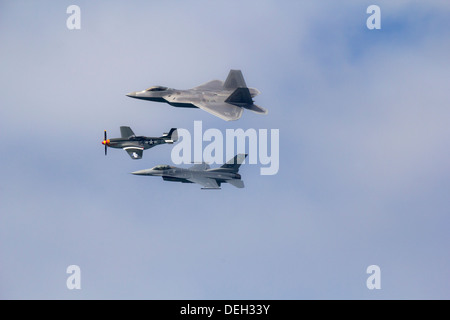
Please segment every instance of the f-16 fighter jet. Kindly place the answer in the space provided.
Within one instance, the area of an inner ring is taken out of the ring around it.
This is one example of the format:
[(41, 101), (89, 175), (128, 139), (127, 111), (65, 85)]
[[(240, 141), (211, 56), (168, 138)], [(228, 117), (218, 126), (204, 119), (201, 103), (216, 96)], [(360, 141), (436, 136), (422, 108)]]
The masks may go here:
[(244, 188), (244, 184), (238, 171), (240, 166), (248, 154), (239, 154), (219, 168), (211, 169), (209, 165), (205, 163), (197, 164), (188, 169), (175, 167), (168, 165), (159, 165), (149, 169), (132, 172), (133, 175), (154, 176), (161, 176), (166, 181), (172, 181), (186, 183), (196, 183), (201, 185), (203, 189), (220, 189), (221, 183), (229, 183), (238, 188)]
[(164, 102), (176, 107), (195, 108), (199, 108), (216, 116), (226, 121), (237, 120), (241, 117), (244, 109), (250, 110), (257, 113), (263, 114), (267, 114), (267, 110), (254, 104), (252, 98), (261, 93), (256, 89), (247, 87), (241, 71), (239, 70), (231, 70), (225, 82), (218, 80), (214, 80), (188, 90), (179, 90), (161, 86), (154, 86), (142, 91), (130, 93), (126, 95), (133, 98), (159, 102)]
[(121, 138), (107, 139), (107, 134), (105, 129), (104, 134), (104, 139), (102, 143), (105, 147), (105, 156), (107, 153), (107, 147), (116, 148), (121, 148), (125, 150), (129, 154), (132, 159), (141, 159), (143, 154), (143, 150), (151, 148), (157, 145), (167, 143), (172, 144), (178, 140), (177, 128), (172, 128), (169, 133), (165, 133), (160, 137), (154, 137), (136, 136), (130, 127), (124, 126), (120, 127), (121, 134)]

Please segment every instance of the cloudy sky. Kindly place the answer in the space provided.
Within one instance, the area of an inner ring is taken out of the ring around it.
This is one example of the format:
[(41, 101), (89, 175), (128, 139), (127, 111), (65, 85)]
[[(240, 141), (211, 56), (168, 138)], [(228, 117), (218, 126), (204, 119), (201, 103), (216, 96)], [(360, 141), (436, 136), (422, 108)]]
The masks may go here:
[[(0, 1), (0, 131), (3, 143), (0, 164), (0, 299), (449, 299), (450, 151), (450, 5), (441, 1), (249, 1), (20, 1)], [(130, 172), (172, 162), (170, 144), (146, 151), (142, 160), (134, 161), (122, 150), (110, 149), (106, 158), (101, 143), (106, 128), (110, 137), (119, 137), (119, 125), (129, 125), (138, 135), (157, 136), (174, 126), (192, 131), (196, 120), (202, 121), (203, 129), (280, 129), (280, 171), (274, 176), (260, 176), (261, 164), (243, 165), (240, 171), (247, 187), (241, 190), (225, 183), (221, 191), (202, 191), (198, 185), (164, 182), (161, 178), (132, 176)], [(168, 105), (131, 99), (124, 94), (158, 84), (186, 90), (212, 79), (225, 79), (230, 69), (241, 69), (248, 85), (261, 91), (254, 101), (270, 111), (266, 116), (246, 111), (238, 122), (226, 122), (200, 110), (174, 108)], [(374, 3), (381, 8), (381, 30), (368, 30), (366, 8)], [(66, 7), (74, 4), (81, 8), (81, 30), (68, 30)], [(78, 265), (81, 270), (81, 290), (69, 290), (66, 285), (68, 265)], [(381, 290), (368, 290), (366, 268), (375, 264), (381, 269)]]

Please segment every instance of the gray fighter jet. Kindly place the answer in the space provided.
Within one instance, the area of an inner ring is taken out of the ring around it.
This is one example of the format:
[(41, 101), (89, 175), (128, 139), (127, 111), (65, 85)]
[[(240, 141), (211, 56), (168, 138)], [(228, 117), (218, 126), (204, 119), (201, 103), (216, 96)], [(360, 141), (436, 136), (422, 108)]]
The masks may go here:
[(238, 188), (244, 188), (244, 184), (238, 171), (240, 166), (248, 154), (239, 154), (219, 168), (211, 169), (209, 165), (205, 163), (197, 164), (188, 169), (175, 167), (168, 165), (159, 165), (149, 169), (132, 172), (133, 175), (152, 176), (161, 176), (166, 181), (172, 181), (186, 183), (196, 183), (202, 185), (202, 189), (220, 189), (221, 183), (229, 183)]
[(244, 108), (260, 114), (267, 114), (267, 110), (254, 104), (252, 98), (261, 93), (256, 89), (247, 87), (241, 71), (239, 70), (231, 70), (225, 82), (218, 80), (214, 80), (188, 90), (179, 90), (161, 86), (154, 86), (142, 91), (130, 93), (126, 95), (133, 98), (159, 102), (165, 102), (175, 107), (194, 108), (199, 108), (227, 121), (240, 119)]
[(151, 148), (157, 145), (167, 143), (172, 144), (178, 140), (177, 128), (172, 128), (169, 133), (165, 133), (160, 137), (154, 137), (136, 136), (130, 127), (124, 126), (120, 127), (121, 134), (121, 138), (107, 139), (107, 134), (105, 129), (104, 134), (104, 139), (102, 143), (105, 147), (105, 156), (107, 153), (107, 147), (116, 148), (121, 148), (125, 150), (129, 154), (132, 159), (141, 159), (143, 154), (143, 150)]

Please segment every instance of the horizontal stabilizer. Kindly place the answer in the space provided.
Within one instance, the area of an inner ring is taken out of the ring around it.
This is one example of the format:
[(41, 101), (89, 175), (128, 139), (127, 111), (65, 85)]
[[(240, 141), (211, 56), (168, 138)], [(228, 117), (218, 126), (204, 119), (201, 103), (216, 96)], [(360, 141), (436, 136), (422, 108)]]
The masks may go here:
[(177, 141), (178, 141), (178, 133), (176, 128), (172, 128), (168, 133), (164, 133), (162, 137), (165, 141), (167, 143), (171, 144)]
[(245, 106), (244, 107), (245, 109), (250, 110), (256, 113), (263, 114), (267, 114), (268, 112), (268, 110), (264, 108), (254, 104), (251, 105)]
[(242, 180), (238, 179), (230, 179), (232, 180), (228, 180), (225, 182), (229, 183), (238, 188), (244, 188), (244, 182)]

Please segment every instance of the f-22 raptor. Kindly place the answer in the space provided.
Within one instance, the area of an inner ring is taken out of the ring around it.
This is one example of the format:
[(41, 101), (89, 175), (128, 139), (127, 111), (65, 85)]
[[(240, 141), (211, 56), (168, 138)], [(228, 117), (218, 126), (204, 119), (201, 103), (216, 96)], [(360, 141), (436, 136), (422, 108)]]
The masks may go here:
[(143, 155), (143, 150), (151, 148), (157, 145), (167, 143), (172, 144), (178, 140), (177, 128), (172, 128), (169, 133), (165, 133), (160, 137), (154, 137), (136, 136), (130, 127), (126, 126), (120, 126), (121, 138), (107, 139), (107, 134), (105, 129), (104, 134), (104, 139), (102, 143), (105, 147), (105, 156), (107, 153), (107, 147), (116, 148), (121, 148), (125, 150), (129, 154), (132, 159), (141, 159)]
[(161, 176), (166, 181), (170, 181), (186, 183), (196, 183), (201, 185), (203, 189), (220, 189), (222, 183), (229, 183), (238, 188), (244, 188), (244, 184), (238, 171), (240, 166), (247, 156), (247, 154), (238, 154), (232, 159), (231, 159), (225, 164), (218, 168), (211, 169), (209, 165), (205, 163), (197, 164), (188, 169), (175, 167), (168, 165), (159, 165), (149, 169), (132, 172), (133, 175), (152, 176)]
[(267, 114), (267, 110), (254, 104), (253, 98), (261, 92), (254, 88), (248, 88), (240, 70), (231, 70), (225, 82), (218, 80), (213, 80), (199, 86), (186, 90), (181, 90), (160, 86), (153, 86), (145, 90), (137, 92), (132, 92), (126, 95), (133, 98), (159, 102), (165, 102), (174, 107), (195, 108), (199, 108), (216, 116), (226, 121), (237, 120), (241, 118), (244, 108), (260, 114)]

